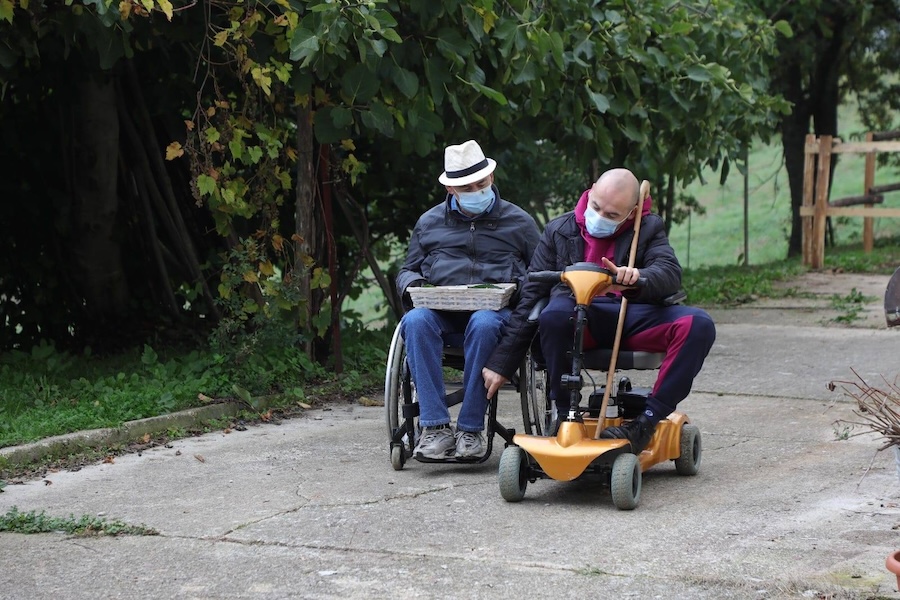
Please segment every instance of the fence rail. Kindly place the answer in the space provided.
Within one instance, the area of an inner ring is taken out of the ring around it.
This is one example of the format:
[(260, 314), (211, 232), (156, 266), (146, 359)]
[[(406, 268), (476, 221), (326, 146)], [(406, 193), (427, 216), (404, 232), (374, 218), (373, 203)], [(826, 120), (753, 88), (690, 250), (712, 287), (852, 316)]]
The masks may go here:
[[(803, 263), (815, 269), (823, 268), (824, 261), (826, 218), (834, 216), (863, 217), (863, 247), (865, 252), (872, 252), (874, 245), (874, 217), (900, 218), (900, 208), (873, 206), (884, 203), (883, 193), (900, 190), (900, 182), (874, 186), (876, 154), (880, 152), (900, 152), (900, 131), (884, 132), (868, 132), (864, 142), (843, 142), (838, 138), (825, 135), (817, 137), (813, 134), (807, 135), (805, 147), (803, 198), (800, 213), (803, 224)], [(865, 169), (862, 195), (829, 200), (831, 165), (832, 154), (865, 154)]]

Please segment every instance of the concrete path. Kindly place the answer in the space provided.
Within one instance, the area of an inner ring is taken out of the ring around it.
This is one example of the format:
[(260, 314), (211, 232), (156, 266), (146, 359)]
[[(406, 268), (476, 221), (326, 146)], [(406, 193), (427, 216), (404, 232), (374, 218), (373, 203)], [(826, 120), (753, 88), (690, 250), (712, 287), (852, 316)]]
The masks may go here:
[[(0, 599), (184, 598), (249, 599), (304, 598), (628, 598), (645, 599), (900, 598), (895, 577), (885, 569), (885, 556), (900, 548), (900, 478), (891, 452), (875, 452), (880, 443), (870, 434), (843, 439), (841, 420), (854, 419), (852, 398), (826, 387), (831, 380), (853, 380), (852, 368), (873, 384), (900, 373), (900, 329), (823, 327), (719, 318), (718, 339), (691, 396), (680, 406), (702, 430), (703, 462), (697, 477), (679, 477), (671, 464), (659, 465), (644, 474), (640, 505), (633, 511), (616, 511), (607, 488), (590, 479), (564, 483), (542, 479), (529, 485), (523, 502), (511, 505), (500, 498), (496, 473), (503, 440), (487, 462), (477, 466), (409, 464), (399, 473), (391, 469), (382, 408), (343, 403), (309, 412), (307, 417), (232, 433), (216, 432), (76, 471), (47, 474), (46, 479), (7, 486), (0, 496), (0, 514), (13, 507), (60, 517), (94, 515), (157, 529), (157, 536), (76, 538), (61, 534), (0, 534)], [(518, 397), (505, 391), (501, 404), (501, 422), (521, 430)]]

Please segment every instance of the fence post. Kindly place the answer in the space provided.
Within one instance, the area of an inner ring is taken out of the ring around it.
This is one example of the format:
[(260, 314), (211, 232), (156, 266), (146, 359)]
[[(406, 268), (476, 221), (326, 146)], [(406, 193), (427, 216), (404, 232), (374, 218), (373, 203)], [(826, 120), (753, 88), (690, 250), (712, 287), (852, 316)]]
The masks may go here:
[[(805, 144), (803, 193), (802, 202), (802, 207), (812, 207), (813, 203), (815, 165), (814, 154), (818, 152), (818, 142), (814, 134), (807, 134)], [(802, 230), (802, 261), (805, 266), (812, 265), (812, 257), (813, 215), (801, 216)]]
[[(864, 188), (863, 195), (868, 196), (872, 194), (871, 189), (874, 185), (875, 171), (875, 151), (866, 153), (865, 158)], [(874, 219), (868, 216), (863, 218), (863, 248), (865, 253), (871, 253), (874, 247)], [(866, 134), (866, 142), (872, 142), (874, 138), (872, 131)], [(870, 208), (875, 205), (868, 203), (863, 206)]]
[(812, 269), (822, 269), (824, 262), (825, 235), (829, 192), (830, 167), (833, 138), (830, 134), (819, 137), (819, 152), (816, 179), (814, 207)]

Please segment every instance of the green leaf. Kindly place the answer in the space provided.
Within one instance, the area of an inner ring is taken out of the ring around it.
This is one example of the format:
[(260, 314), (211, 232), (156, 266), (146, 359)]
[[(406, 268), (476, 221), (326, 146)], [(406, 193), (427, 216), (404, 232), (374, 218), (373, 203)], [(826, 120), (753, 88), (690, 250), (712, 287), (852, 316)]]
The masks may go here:
[(372, 103), (369, 111), (365, 111), (361, 113), (361, 120), (366, 127), (376, 130), (381, 134), (388, 137), (393, 137), (394, 133), (394, 127), (392, 115), (382, 103)]
[(349, 98), (351, 103), (365, 103), (375, 95), (379, 88), (379, 82), (374, 72), (362, 64), (358, 64), (349, 69), (341, 79), (342, 92)]
[(252, 164), (257, 164), (261, 159), (263, 154), (263, 150), (258, 146), (247, 147), (247, 153), (249, 157)]
[(642, 143), (646, 142), (646, 137), (642, 131), (638, 129), (631, 123), (626, 123), (625, 125), (620, 127), (621, 131), (625, 134), (626, 137), (633, 141), (637, 142)]
[(5, 20), (11, 24), (13, 20), (14, 10), (14, 6), (11, 0), (0, 0), (0, 19)]
[(297, 28), (294, 32), (290, 42), (290, 59), (293, 61), (301, 61), (302, 65), (306, 65), (309, 61), (319, 50), (320, 46), (316, 34), (304, 28)]
[(640, 97), (640, 84), (637, 76), (634, 70), (630, 66), (626, 65), (623, 75), (634, 97), (636, 98)]
[(241, 160), (243, 153), (243, 144), (238, 140), (231, 140), (228, 145), (232, 155), (235, 160)]
[(250, 403), (252, 399), (252, 396), (250, 392), (244, 388), (236, 384), (232, 384), (232, 389), (237, 396), (244, 401)]
[(209, 175), (202, 174), (197, 177), (197, 183), (198, 189), (201, 195), (206, 196), (213, 194), (213, 193), (216, 188), (216, 181)]
[(793, 31), (790, 25), (787, 21), (783, 20), (778, 20), (774, 25), (775, 29), (783, 35), (788, 38), (793, 38)]
[(141, 357), (142, 364), (150, 366), (158, 363), (158, 356), (151, 346), (145, 344)]
[(370, 44), (375, 52), (379, 57), (383, 57), (386, 52), (388, 48), (388, 44), (383, 40), (374, 38), (369, 40)]
[(386, 40), (400, 44), (402, 44), (403, 40), (396, 31), (392, 29), (388, 29), (381, 32), (382, 37)]
[(407, 114), (410, 129), (420, 135), (423, 133), (437, 133), (443, 131), (443, 124), (439, 116), (429, 106), (426, 100), (420, 95), (419, 100), (413, 108)]
[[(463, 81), (486, 96), (502, 106), (506, 106), (508, 102), (507, 98), (500, 92), (487, 86), (474, 82)], [(479, 117), (482, 115), (474, 114), (473, 118)]]
[(658, 65), (665, 68), (669, 66), (670, 62), (668, 58), (659, 48), (655, 47), (651, 47), (647, 49), (647, 53), (652, 56)]
[(557, 67), (560, 71), (564, 70), (565, 66), (563, 57), (564, 53), (564, 43), (561, 36), (558, 32), (554, 31), (550, 34), (551, 51), (551, 55)]
[(218, 130), (214, 127), (210, 126), (203, 132), (206, 142), (211, 144), (217, 142), (220, 138), (220, 134)]
[(540, 70), (534, 61), (529, 60), (523, 67), (519, 69), (512, 81), (515, 84), (520, 84), (530, 82), (536, 80), (540, 74)]
[(416, 74), (408, 70), (401, 67), (395, 67), (392, 72), (394, 82), (400, 91), (408, 98), (413, 98), (419, 90), (419, 81)]
[(353, 116), (352, 111), (345, 107), (341, 106), (336, 106), (331, 109), (331, 115), (332, 121), (335, 127), (340, 129), (344, 129), (350, 126), (353, 122)]
[(692, 65), (686, 69), (687, 77), (692, 80), (700, 82), (709, 82), (712, 78), (712, 76), (705, 66), (701, 65)]
[(605, 114), (610, 107), (610, 102), (607, 96), (601, 93), (595, 92), (585, 86), (590, 99), (600, 114)]
[(690, 33), (693, 27), (689, 22), (682, 21), (671, 24), (673, 25), (669, 29), (669, 33), (673, 35), (684, 35)]
[(452, 81), (446, 61), (439, 57), (431, 57), (425, 64), (425, 69), (426, 77), (428, 81), (431, 95), (434, 101), (435, 105), (440, 105), (443, 101), (445, 94), (445, 89)]
[(313, 118), (314, 132), (316, 138), (319, 143), (326, 144), (336, 143), (349, 136), (349, 131), (345, 128), (336, 127), (332, 117), (333, 107), (326, 107), (316, 111)]

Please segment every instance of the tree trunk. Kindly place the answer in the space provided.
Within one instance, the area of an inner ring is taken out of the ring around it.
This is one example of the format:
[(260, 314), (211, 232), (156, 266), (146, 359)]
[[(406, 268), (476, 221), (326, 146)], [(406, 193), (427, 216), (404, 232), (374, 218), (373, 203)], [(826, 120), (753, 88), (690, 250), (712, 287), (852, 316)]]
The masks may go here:
[(786, 78), (788, 85), (784, 93), (785, 99), (794, 104), (790, 114), (783, 117), (781, 124), (782, 144), (790, 191), (792, 220), (788, 246), (788, 257), (798, 256), (802, 254), (802, 221), (799, 212), (803, 197), (804, 165), (804, 155), (805, 137), (809, 131), (810, 114), (808, 104), (805, 100), (798, 67), (793, 67), (791, 75)]
[(298, 108), (297, 115), (297, 134), (296, 138), (298, 158), (295, 204), (295, 233), (294, 244), (295, 254), (292, 277), (297, 282), (301, 298), (301, 304), (298, 308), (297, 327), (306, 334), (304, 349), (309, 357), (313, 359), (313, 351), (312, 296), (309, 268), (305, 261), (311, 256), (312, 246), (317, 236), (315, 216), (315, 191), (316, 187), (312, 121), (311, 109), (307, 106)]
[(128, 290), (122, 264), (120, 241), (117, 237), (117, 222), (118, 206), (117, 181), (119, 142), (119, 125), (117, 114), (115, 87), (111, 75), (99, 74), (79, 83), (77, 104), (73, 109), (74, 125), (70, 143), (72, 209), (70, 221), (72, 230), (69, 247), (76, 285), (84, 301), (84, 308), (91, 319), (103, 319), (125, 314), (128, 297)]

